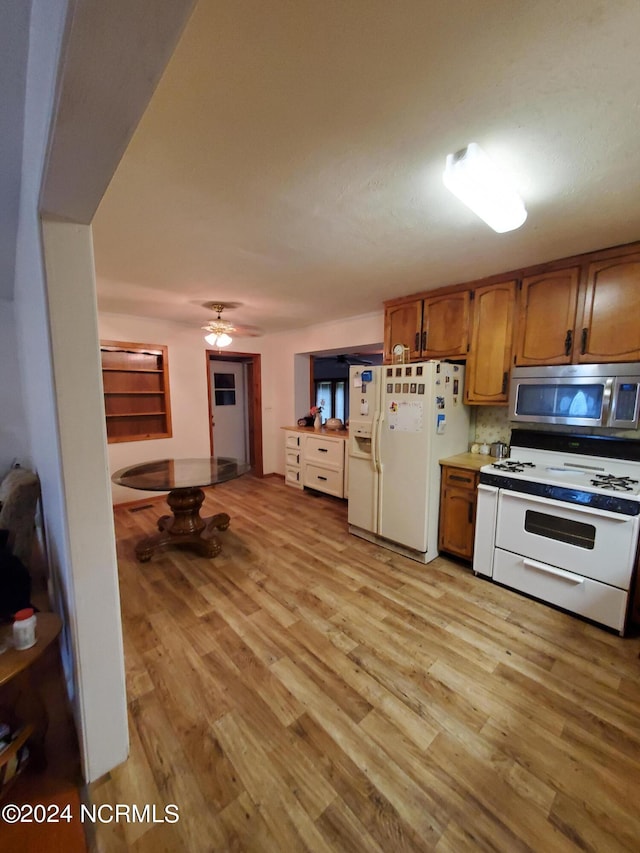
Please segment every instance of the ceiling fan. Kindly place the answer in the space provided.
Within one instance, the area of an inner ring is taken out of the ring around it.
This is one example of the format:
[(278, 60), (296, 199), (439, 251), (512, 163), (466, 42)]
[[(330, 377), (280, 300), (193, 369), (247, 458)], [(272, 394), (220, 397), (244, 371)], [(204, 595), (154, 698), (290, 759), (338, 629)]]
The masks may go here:
[(339, 363), (343, 363), (349, 366), (360, 366), (371, 365), (374, 363), (370, 360), (364, 359), (356, 354), (340, 354), (336, 356), (336, 361)]
[(212, 301), (204, 303), (202, 306), (217, 313), (217, 318), (208, 321), (206, 325), (201, 328), (208, 333), (204, 336), (207, 343), (220, 349), (229, 346), (232, 342), (231, 333), (237, 333), (240, 337), (251, 336), (257, 336), (261, 335), (261, 331), (258, 327), (250, 326), (238, 326), (221, 317), (222, 311), (226, 309), (230, 309), (240, 307), (241, 303), (233, 302)]

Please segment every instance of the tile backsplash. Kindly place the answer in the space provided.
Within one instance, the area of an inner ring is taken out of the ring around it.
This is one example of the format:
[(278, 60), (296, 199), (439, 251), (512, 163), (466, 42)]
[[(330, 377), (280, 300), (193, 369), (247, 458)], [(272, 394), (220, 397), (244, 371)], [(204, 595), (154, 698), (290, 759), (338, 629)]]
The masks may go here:
[(502, 441), (508, 444), (510, 440), (511, 424), (508, 418), (508, 407), (504, 406), (480, 406), (475, 408), (475, 432), (474, 441), (480, 444), (484, 442), (490, 444), (497, 441)]
[[(480, 444), (484, 442), (490, 444), (496, 441), (503, 441), (509, 445), (513, 423), (508, 418), (509, 410), (507, 406), (475, 406), (474, 419), (470, 433), (474, 442)], [(519, 427), (542, 431), (570, 432), (576, 434), (607, 435), (622, 438), (629, 438), (640, 441), (640, 430), (624, 430), (599, 428), (560, 426), (541, 424), (518, 424)]]

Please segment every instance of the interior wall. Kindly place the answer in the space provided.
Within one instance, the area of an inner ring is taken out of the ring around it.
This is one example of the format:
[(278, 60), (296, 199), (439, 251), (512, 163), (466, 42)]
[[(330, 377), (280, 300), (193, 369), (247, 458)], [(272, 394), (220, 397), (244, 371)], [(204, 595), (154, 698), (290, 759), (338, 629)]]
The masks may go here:
[(309, 374), (308, 359), (300, 358), (311, 353), (334, 349), (354, 350), (360, 347), (378, 343), (383, 339), (384, 315), (382, 311), (344, 320), (319, 324), (291, 332), (269, 335), (263, 339), (263, 395), (264, 471), (284, 474), (284, 446), (281, 427), (294, 425), (309, 409)]
[(63, 469), (64, 495), (68, 533), (68, 558), (63, 565), (62, 582), (68, 607), (67, 618), (72, 627), (76, 679), (81, 710), (84, 769), (86, 779), (95, 779), (126, 759), (128, 752), (128, 728), (119, 590), (111, 498), (107, 480), (106, 429), (101, 409), (102, 401), (99, 354), (96, 349), (97, 319), (91, 227), (74, 223), (43, 221), (43, 230), (50, 329), (57, 405), (59, 448)]
[(15, 307), (13, 301), (0, 299), (0, 411), (2, 415), (0, 419), (0, 479), (15, 461), (27, 468), (31, 464), (26, 417), (24, 405), (19, 357), (19, 352), (15, 321)]
[[(68, 691), (76, 716), (85, 781), (94, 780), (124, 760), (129, 751), (112, 514), (110, 504), (100, 383), (93, 261), (89, 227), (73, 225), (71, 220), (89, 222), (93, 213), (183, 27), (194, 0), (179, 0), (163, 5), (160, 16), (154, 0), (132, 4), (106, 4), (90, 0), (33, 0), (30, 17), (14, 285), (15, 317), (19, 375), (13, 378), (23, 397), (31, 461), (41, 480), (43, 514), (50, 568), (55, 584), (55, 607), (63, 616), (62, 654)], [(44, 245), (40, 216), (44, 196), (53, 219)], [(77, 217), (61, 207), (56, 188), (76, 205)], [(103, 127), (106, 105), (108, 109), (108, 128)], [(95, 47), (100, 46), (102, 62), (98, 61)], [(124, 82), (113, 89), (116, 76)], [(64, 121), (57, 121), (63, 104)], [(52, 165), (52, 152), (57, 154), (55, 169)]]
[[(83, 419), (95, 380), (82, 352), (85, 322), (89, 331), (95, 329), (95, 306), (87, 306), (83, 276), (75, 292), (63, 268), (52, 290), (48, 294), (43, 259), (44, 250), (39, 212), (39, 198), (51, 117), (55, 100), (55, 84), (60, 47), (65, 30), (67, 3), (63, 0), (34, 3), (32, 9), (25, 104), (25, 122), (15, 281), (15, 316), (17, 349), (32, 464), (41, 479), (43, 515), (55, 607), (63, 617), (62, 656), (67, 686), (76, 719), (85, 778), (95, 778), (126, 758), (128, 746), (121, 643), (110, 641), (119, 627), (119, 607), (110, 610), (111, 601), (103, 598), (104, 572), (115, 571), (111, 514), (101, 512), (100, 490), (91, 479), (94, 450), (100, 460), (100, 432), (93, 446), (92, 421)], [(56, 321), (55, 342), (52, 338), (50, 319)], [(78, 382), (78, 370), (82, 373), (87, 382)], [(54, 361), (58, 368), (57, 378), (53, 373)], [(104, 636), (96, 633), (106, 625)], [(82, 455), (87, 449), (88, 465)], [(96, 583), (90, 581), (95, 569)], [(99, 535), (106, 530), (106, 540)]]

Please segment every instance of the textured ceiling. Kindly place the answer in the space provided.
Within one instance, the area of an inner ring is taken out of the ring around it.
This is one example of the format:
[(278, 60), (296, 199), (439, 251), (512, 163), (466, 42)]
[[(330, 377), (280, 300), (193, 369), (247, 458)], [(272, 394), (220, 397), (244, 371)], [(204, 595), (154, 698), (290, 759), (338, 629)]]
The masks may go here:
[[(102, 310), (177, 320), (197, 326), (211, 315), (200, 304), (215, 299), (242, 302), (227, 318), (273, 331), (377, 311), (385, 299), (640, 238), (640, 174), (638, 56), (640, 5), (636, 0), (397, 0), (200, 0), (95, 216), (94, 233), (99, 305)], [(529, 208), (527, 223), (515, 232), (497, 235), (448, 193), (441, 180), (445, 156), (474, 140), (511, 172)]]

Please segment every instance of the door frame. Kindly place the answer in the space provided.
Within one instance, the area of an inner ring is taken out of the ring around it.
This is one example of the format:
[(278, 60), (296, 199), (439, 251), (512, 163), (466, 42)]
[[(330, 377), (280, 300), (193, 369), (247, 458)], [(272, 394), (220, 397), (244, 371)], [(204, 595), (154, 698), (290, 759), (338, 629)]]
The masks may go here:
[(248, 438), (250, 461), (254, 475), (263, 477), (262, 407), (261, 402), (261, 355), (256, 353), (228, 352), (221, 353), (215, 349), (205, 350), (207, 378), (208, 410), (209, 417), (208, 426), (211, 456), (214, 456), (213, 433), (211, 426), (213, 415), (213, 404), (211, 390), (210, 367), (211, 363), (226, 362), (246, 364), (247, 368), (246, 394), (247, 398)]

